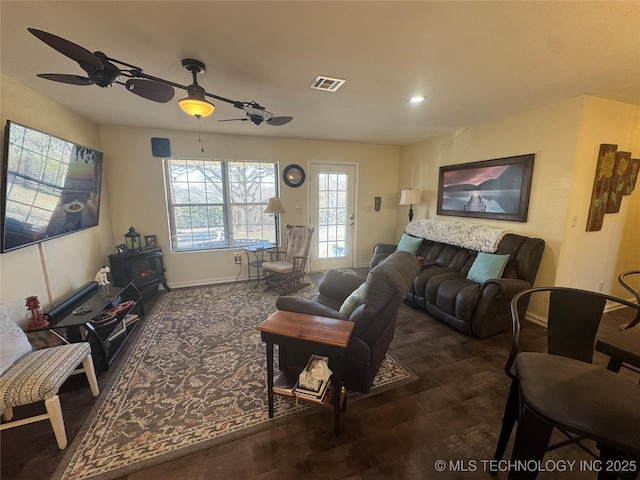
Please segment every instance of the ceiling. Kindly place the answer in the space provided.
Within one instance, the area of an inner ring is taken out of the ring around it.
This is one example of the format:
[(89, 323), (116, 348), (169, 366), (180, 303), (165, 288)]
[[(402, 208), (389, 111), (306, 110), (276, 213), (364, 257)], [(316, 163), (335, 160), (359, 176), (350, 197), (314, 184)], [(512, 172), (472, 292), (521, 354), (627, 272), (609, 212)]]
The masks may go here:
[[(210, 93), (237, 100), (258, 102), (276, 115), (290, 115), (296, 118), (285, 126), (255, 125), (249, 122), (221, 122), (217, 120), (243, 117), (243, 112), (217, 100), (214, 114), (199, 121), (201, 132), (291, 138), (320, 139), (398, 145), (410, 143), (585, 94), (640, 105), (640, 1), (516, 2), (292, 1), (285, 2), (219, 1), (97, 1), (0, 1), (1, 38), (0, 57), (1, 72), (99, 124), (197, 131), (198, 122), (181, 111), (176, 102), (187, 94), (180, 89), (168, 104), (155, 103), (131, 94), (123, 87), (74, 86), (39, 79), (37, 73), (85, 74), (77, 64), (28, 33), (28, 26), (58, 35), (92, 51), (101, 50), (111, 57), (141, 67), (145, 73), (184, 85), (191, 84), (191, 76), (181, 65), (182, 58), (195, 58), (207, 64), (207, 71), (197, 81)], [(335, 94), (308, 88), (318, 74), (348, 80)], [(427, 97), (420, 105), (408, 104), (407, 98), (418, 93)]]

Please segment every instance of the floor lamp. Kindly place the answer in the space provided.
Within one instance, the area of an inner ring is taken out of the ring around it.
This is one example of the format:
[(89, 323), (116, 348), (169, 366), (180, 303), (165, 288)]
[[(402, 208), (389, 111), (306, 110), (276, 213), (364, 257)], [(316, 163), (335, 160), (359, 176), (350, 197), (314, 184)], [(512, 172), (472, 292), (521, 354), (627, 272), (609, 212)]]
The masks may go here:
[(286, 212), (281, 203), (280, 199), (277, 197), (273, 197), (269, 199), (268, 204), (264, 212), (265, 213), (273, 214), (275, 218), (276, 236), (276, 246), (280, 246), (280, 238), (279, 231), (280, 233), (279, 222), (279, 214)]
[(409, 220), (411, 223), (413, 216), (413, 204), (417, 205), (421, 203), (421, 190), (416, 190), (409, 189), (407, 190), (402, 190), (401, 192), (400, 205), (410, 205), (409, 214)]

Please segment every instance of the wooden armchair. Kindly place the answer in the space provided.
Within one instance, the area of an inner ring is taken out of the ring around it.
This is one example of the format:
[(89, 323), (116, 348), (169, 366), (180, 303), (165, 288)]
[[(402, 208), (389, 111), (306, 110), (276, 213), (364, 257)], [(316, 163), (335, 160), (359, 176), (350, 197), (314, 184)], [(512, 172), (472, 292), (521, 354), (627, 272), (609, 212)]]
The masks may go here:
[(265, 276), (266, 290), (273, 289), (278, 291), (283, 294), (289, 293), (307, 286), (309, 283), (306, 279), (306, 270), (312, 236), (314, 229), (313, 227), (287, 225), (287, 247), (286, 252), (279, 251), (271, 252), (271, 261), (263, 262), (262, 267)]

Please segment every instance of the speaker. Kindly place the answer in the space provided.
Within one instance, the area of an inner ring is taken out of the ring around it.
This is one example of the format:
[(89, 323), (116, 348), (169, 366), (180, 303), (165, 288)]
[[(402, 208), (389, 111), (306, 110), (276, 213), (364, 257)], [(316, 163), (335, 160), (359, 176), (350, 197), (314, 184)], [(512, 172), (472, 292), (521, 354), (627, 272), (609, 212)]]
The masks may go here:
[(151, 138), (152, 155), (155, 157), (162, 157), (164, 158), (172, 156), (171, 155), (169, 138)]

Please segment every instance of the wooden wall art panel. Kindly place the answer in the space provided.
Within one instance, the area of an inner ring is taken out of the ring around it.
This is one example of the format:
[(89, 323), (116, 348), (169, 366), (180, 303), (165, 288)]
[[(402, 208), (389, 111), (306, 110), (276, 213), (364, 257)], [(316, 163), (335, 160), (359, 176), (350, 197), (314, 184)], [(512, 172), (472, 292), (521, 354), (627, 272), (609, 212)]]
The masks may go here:
[(610, 189), (607, 204), (606, 213), (618, 213), (620, 208), (623, 194), (623, 189), (628, 178), (629, 174), (629, 169), (631, 157), (631, 152), (618, 151), (616, 154), (616, 161), (613, 171)]
[(599, 152), (598, 159), (592, 192), (592, 196), (587, 223), (586, 231), (597, 231), (601, 230), (607, 206), (610, 188), (616, 159), (617, 145), (611, 144), (601, 144)]

